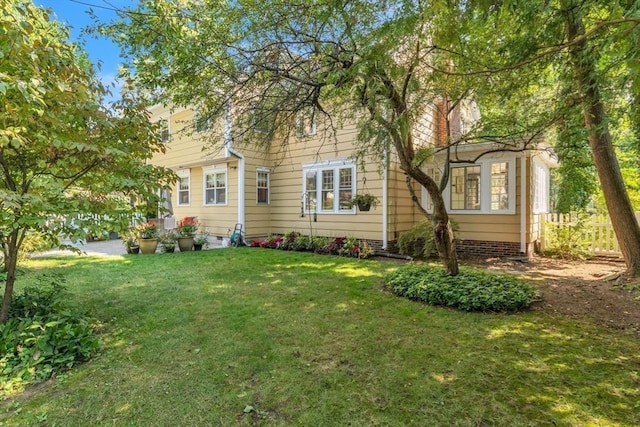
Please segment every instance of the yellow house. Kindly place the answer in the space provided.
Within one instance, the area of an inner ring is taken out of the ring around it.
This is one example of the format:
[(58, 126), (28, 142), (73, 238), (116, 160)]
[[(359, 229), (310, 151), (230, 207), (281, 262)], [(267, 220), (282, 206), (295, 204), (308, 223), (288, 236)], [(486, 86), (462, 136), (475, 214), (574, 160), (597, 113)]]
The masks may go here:
[[(339, 237), (344, 236), (365, 239), (378, 250), (395, 251), (399, 235), (426, 217), (413, 205), (405, 180), (405, 176), (391, 152), (386, 153), (386, 161), (381, 163), (367, 158), (364, 170), (353, 160), (356, 131), (354, 126), (341, 128), (334, 139), (328, 141), (317, 132), (314, 124), (308, 124), (285, 149), (278, 147), (261, 151), (236, 147), (231, 140), (220, 141), (216, 150), (202, 150), (208, 143), (206, 126), (202, 126), (192, 109), (173, 109), (158, 105), (151, 108), (152, 120), (162, 120), (165, 126), (166, 153), (154, 155), (152, 162), (175, 170), (180, 180), (171, 193), (172, 218), (167, 219), (167, 228), (173, 226), (175, 219), (195, 215), (210, 234), (219, 238), (227, 237), (237, 224), (241, 224), (246, 240), (294, 231), (309, 235)], [(459, 227), (457, 249), (464, 254), (503, 255), (531, 254), (537, 237), (534, 213), (547, 212), (549, 193), (549, 168), (554, 161), (542, 152), (525, 151), (516, 153), (496, 153), (482, 157), (474, 163), (452, 163), (449, 183), (443, 194), (452, 217)], [(377, 197), (379, 205), (364, 213), (350, 204), (354, 194), (369, 193)], [(458, 160), (472, 159), (491, 146), (476, 144), (458, 147)], [(434, 164), (428, 172), (437, 177), (443, 172)], [(422, 203), (429, 211), (430, 201), (423, 189)]]

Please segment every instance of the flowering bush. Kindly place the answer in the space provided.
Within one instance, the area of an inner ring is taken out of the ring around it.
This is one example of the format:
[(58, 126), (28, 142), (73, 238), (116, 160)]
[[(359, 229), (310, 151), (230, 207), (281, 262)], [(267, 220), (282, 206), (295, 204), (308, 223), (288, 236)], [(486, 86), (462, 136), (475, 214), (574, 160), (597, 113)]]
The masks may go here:
[(282, 236), (274, 235), (270, 236), (266, 239), (253, 239), (249, 246), (284, 250), (307, 251), (314, 252), (320, 254), (328, 254), (359, 258), (369, 258), (375, 254), (375, 250), (365, 241), (361, 241), (352, 237), (339, 237), (335, 238), (315, 236), (305, 236), (295, 232), (290, 232)]
[(158, 230), (156, 224), (148, 222), (144, 222), (136, 226), (135, 233), (139, 239), (147, 239), (158, 238)]
[(198, 229), (199, 223), (196, 217), (185, 217), (179, 221), (177, 225), (177, 232), (180, 237), (193, 237), (196, 233)]

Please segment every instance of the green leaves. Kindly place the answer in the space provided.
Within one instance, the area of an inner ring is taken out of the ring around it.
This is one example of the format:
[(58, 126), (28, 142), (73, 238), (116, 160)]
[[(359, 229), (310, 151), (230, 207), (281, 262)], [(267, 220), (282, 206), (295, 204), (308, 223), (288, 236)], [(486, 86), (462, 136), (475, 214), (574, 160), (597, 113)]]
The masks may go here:
[(462, 271), (458, 276), (447, 275), (442, 269), (426, 265), (409, 265), (401, 267), (385, 276), (385, 284), (391, 291), (397, 295), (425, 302), (429, 304), (447, 306), (466, 311), (478, 311), (505, 312), (521, 310), (528, 308), (537, 295), (536, 290), (530, 285), (511, 276), (494, 274), (471, 270)]

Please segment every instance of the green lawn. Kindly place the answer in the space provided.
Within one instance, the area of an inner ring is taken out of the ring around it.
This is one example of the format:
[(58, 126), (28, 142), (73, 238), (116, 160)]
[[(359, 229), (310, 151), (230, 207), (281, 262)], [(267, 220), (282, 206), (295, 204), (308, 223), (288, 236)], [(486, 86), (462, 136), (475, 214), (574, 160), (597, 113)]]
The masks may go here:
[(69, 283), (73, 304), (85, 308), (101, 321), (102, 352), (95, 359), (54, 380), (0, 404), (0, 425), (119, 426), (293, 425), (298, 426), (535, 426), (539, 425), (602, 426), (640, 426), (640, 342), (633, 336), (535, 312), (511, 315), (467, 313), (432, 307), (393, 296), (382, 289), (382, 274), (399, 264), (261, 249), (242, 248), (171, 254), (115, 257), (75, 257), (30, 260), (21, 284), (46, 271), (62, 273)]

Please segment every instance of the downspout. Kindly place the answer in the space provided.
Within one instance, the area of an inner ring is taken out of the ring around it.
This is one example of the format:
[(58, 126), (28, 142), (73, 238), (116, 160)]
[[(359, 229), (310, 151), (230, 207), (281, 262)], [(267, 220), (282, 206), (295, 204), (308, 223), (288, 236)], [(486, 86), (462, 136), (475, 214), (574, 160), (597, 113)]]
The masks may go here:
[(385, 138), (385, 143), (383, 155), (383, 160), (384, 164), (383, 171), (382, 196), (382, 205), (383, 210), (382, 219), (382, 249), (387, 251), (388, 247), (388, 212), (389, 208), (388, 203), (388, 187), (389, 153), (389, 149), (387, 140)]
[(245, 224), (245, 159), (242, 153), (236, 151), (233, 147), (231, 116), (231, 112), (229, 106), (225, 106), (224, 126), (225, 156), (228, 157), (233, 156), (238, 158), (238, 210), (237, 223), (241, 224), (246, 233)]
[(527, 162), (526, 156), (520, 157), (521, 171), (521, 187), (520, 189), (521, 193), (520, 232), (520, 252), (526, 255), (526, 240), (527, 224), (528, 220), (527, 215), (527, 182), (529, 181), (529, 177), (527, 175)]

